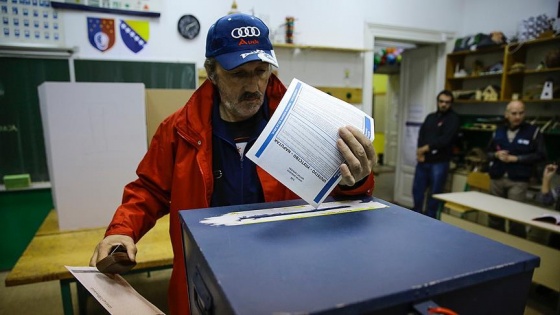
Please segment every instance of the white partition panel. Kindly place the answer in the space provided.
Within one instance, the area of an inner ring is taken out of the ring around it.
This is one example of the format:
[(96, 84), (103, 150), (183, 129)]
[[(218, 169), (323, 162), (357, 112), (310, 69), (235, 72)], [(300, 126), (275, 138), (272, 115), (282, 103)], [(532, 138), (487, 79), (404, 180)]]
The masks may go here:
[(52, 186), (53, 201), (58, 214), (59, 228), (65, 230), (106, 226), (110, 221), (115, 210), (121, 201), (124, 185), (136, 178), (135, 169), (146, 151), (145, 89), (142, 83), (81, 83), (45, 82), (38, 87), (49, 174)]

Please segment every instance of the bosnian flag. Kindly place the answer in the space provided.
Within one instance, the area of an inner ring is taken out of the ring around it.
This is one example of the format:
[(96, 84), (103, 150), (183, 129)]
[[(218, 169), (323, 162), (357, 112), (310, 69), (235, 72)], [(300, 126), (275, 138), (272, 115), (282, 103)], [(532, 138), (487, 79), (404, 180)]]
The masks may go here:
[(137, 53), (144, 48), (148, 41), (149, 37), (149, 25), (148, 21), (121, 20), (119, 25), (121, 37), (123, 41), (128, 48), (135, 53)]
[(88, 36), (90, 44), (100, 51), (104, 52), (111, 48), (115, 42), (114, 19), (107, 19), (95, 18), (87, 17), (88, 32)]

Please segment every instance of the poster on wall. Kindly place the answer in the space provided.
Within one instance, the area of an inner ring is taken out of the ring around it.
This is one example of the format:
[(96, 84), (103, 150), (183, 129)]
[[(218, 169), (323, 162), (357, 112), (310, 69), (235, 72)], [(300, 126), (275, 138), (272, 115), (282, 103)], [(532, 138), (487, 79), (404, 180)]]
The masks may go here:
[(52, 6), (55, 8), (59, 8), (84, 11), (131, 15), (155, 17), (159, 17), (161, 9), (161, 0), (51, 0)]
[(415, 167), (417, 162), (416, 152), (417, 146), (417, 141), (421, 125), (421, 123), (407, 121), (405, 125), (406, 125), (404, 141), (403, 147), (406, 149), (402, 150), (403, 154), (402, 160), (402, 164), (411, 167)]
[[(91, 45), (100, 52), (104, 52), (110, 50), (114, 46), (118, 47), (123, 45), (134, 53), (138, 53), (147, 45), (149, 38), (149, 21), (127, 20), (118, 19), (118, 32), (115, 28), (116, 21), (112, 19), (92, 17), (87, 17), (88, 40)], [(119, 36), (117, 39), (117, 32)]]
[(30, 44), (34, 46), (45, 47), (60, 47), (64, 45), (63, 30), (63, 24), (58, 11), (53, 8), (48, 0), (28, 0), (24, 1), (4, 0), (0, 0), (0, 15), (2, 18), (1, 24), (0, 43), (4, 44), (17, 46)]

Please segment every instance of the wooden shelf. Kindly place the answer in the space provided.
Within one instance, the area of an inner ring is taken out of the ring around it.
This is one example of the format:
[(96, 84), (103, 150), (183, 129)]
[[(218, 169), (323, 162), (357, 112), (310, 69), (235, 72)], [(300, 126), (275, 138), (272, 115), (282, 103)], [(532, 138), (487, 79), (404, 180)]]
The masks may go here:
[(491, 132), (493, 132), (496, 130), (488, 128), (470, 127), (462, 127), (459, 129), (469, 131)]
[(547, 100), (535, 99), (522, 99), (523, 102), (528, 103), (552, 103), (556, 102), (560, 103), (560, 99), (556, 98), (556, 99)]
[[(473, 104), (488, 103), (499, 104), (504, 103), (508, 103), (513, 100), (511, 99), (506, 99), (494, 101), (465, 100), (459, 99), (455, 99), (454, 103), (464, 103)], [(520, 99), (525, 103), (560, 103), (560, 99), (556, 98), (556, 99), (547, 100), (535, 99)]]
[(376, 74), (396, 74), (400, 73), (400, 65), (381, 65), (383, 66), (378, 66), (376, 70), (373, 72)]
[(489, 101), (479, 100), (469, 100), (455, 99), (454, 103), (460, 103), (477, 104), (488, 103), (497, 104), (506, 102), (506, 100)]
[(360, 53), (364, 52), (373, 51), (371, 50), (366, 49), (350, 48), (340, 47), (322, 46), (300, 45), (296, 44), (274, 43), (273, 42), (273, 47), (276, 49), (280, 48), (281, 49), (291, 49), (314, 50), (328, 51), (339, 52), (349, 52)]
[(502, 76), (502, 72), (497, 73), (485, 74), (484, 74), (476, 76), (455, 77), (446, 78), (448, 79), (446, 80), (472, 80), (483, 79), (494, 78), (498, 78)]
[(485, 54), (498, 53), (503, 51), (506, 46), (504, 45), (498, 45), (500, 46), (495, 46), (484, 48), (479, 49), (472, 51), (470, 50), (453, 52), (447, 55), (450, 56), (465, 56), (469, 55)]
[(560, 73), (560, 68), (558, 67), (554, 68), (549, 68), (538, 70), (532, 70), (516, 71), (512, 71), (508, 72), (508, 75), (512, 76), (517, 75), (529, 75), (546, 74), (550, 74), (556, 72)]
[[(509, 102), (515, 94), (522, 96), (533, 92), (529, 89), (534, 85), (550, 77), (556, 81), (560, 76), (560, 67), (535, 70), (536, 62), (544, 59), (547, 50), (558, 48), (560, 43), (560, 37), (550, 37), (523, 42), (472, 51), (466, 51), (454, 52), (447, 55), (446, 78), (446, 89), (454, 91), (472, 91), (479, 90), (486, 85), (497, 85), (500, 89), (498, 102)], [(465, 69), (470, 72), (469, 67), (473, 67), (477, 64), (488, 65), (493, 64), (499, 59), (504, 70), (500, 73), (496, 73), (476, 76), (454, 77), (455, 72), (459, 69)], [(509, 71), (515, 63), (523, 63), (531, 67), (522, 71)], [(522, 99), (526, 102), (537, 103), (550, 103), (559, 102), (559, 99), (547, 100), (536, 100)], [(468, 103), (488, 103), (474, 100), (457, 100), (457, 102)]]
[(509, 44), (510, 50), (519, 48), (519, 46), (522, 46), (528, 44), (532, 46), (535, 46), (543, 44), (546, 45), (550, 43), (552, 41), (560, 41), (560, 36), (555, 36), (557, 37), (551, 37), (539, 38), (532, 40), (523, 42), (513, 43)]

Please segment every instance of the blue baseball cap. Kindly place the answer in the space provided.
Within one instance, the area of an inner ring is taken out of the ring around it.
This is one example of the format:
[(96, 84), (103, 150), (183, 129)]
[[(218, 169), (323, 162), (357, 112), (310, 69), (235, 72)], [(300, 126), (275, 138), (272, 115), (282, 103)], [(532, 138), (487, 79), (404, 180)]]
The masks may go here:
[(269, 29), (258, 17), (240, 13), (235, 13), (223, 17), (217, 20), (210, 28), (208, 32), (206, 44), (206, 52), (205, 56), (208, 58), (215, 58), (224, 69), (229, 71), (248, 62), (255, 61), (261, 61), (269, 63), (278, 68), (278, 63), (274, 53), (273, 47), (269, 38)]

